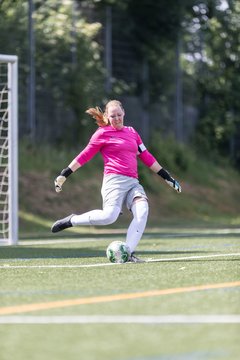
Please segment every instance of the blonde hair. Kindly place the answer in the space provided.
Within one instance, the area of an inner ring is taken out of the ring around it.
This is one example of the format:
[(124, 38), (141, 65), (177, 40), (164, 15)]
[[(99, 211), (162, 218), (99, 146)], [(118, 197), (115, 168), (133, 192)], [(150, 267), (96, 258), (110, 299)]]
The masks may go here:
[(86, 113), (87, 113), (95, 119), (98, 126), (101, 127), (109, 125), (109, 122), (107, 116), (107, 112), (109, 107), (112, 106), (120, 106), (123, 111), (123, 107), (120, 101), (116, 100), (111, 100), (106, 104), (105, 109), (105, 111), (103, 112), (100, 107), (90, 108), (87, 111), (86, 109)]

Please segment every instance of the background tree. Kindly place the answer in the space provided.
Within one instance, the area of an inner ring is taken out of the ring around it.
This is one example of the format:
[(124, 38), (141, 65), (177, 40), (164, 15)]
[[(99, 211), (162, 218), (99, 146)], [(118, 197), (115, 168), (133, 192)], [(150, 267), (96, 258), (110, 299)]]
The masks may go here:
[[(161, 126), (161, 131), (174, 133), (174, 113), (182, 112), (184, 130), (187, 134), (187, 126), (191, 126), (194, 143), (210, 154), (230, 155), (236, 159), (240, 158), (239, 119), (239, 43), (240, 6), (238, 1), (222, 0), (160, 0), (96, 0), (80, 1), (34, 0), (34, 25), (36, 40), (36, 84), (37, 130), (38, 138), (42, 140), (75, 143), (89, 134), (94, 125), (83, 113), (86, 108), (95, 104), (103, 105), (105, 97), (134, 97), (140, 103), (147, 99), (147, 110), (150, 114), (154, 106), (158, 109), (150, 119), (150, 128), (154, 130)], [(29, 131), (26, 119), (27, 80), (29, 71), (28, 60), (29, 46), (27, 32), (28, 0), (13, 1), (3, 0), (0, 5), (0, 39), (1, 53), (18, 54), (20, 62), (20, 136), (25, 135)], [(113, 16), (112, 23), (113, 55), (112, 59), (113, 65), (121, 62), (122, 70), (113, 74), (111, 94), (105, 92), (104, 85), (105, 68), (103, 63), (105, 47), (103, 35), (106, 23), (106, 5), (111, 7)], [(182, 103), (178, 109), (174, 102), (177, 87)], [(187, 117), (187, 109), (195, 112), (194, 116)], [(183, 140), (190, 139), (188, 133)]]
[[(101, 27), (101, 23), (88, 23), (79, 9), (75, 9), (73, 14), (72, 2), (51, 0), (45, 1), (39, 0), (34, 2), (35, 10), (33, 14), (35, 38), (36, 91), (37, 139), (48, 141), (52, 139), (74, 143), (83, 138), (89, 126), (83, 111), (94, 102), (102, 100), (103, 92), (103, 69), (100, 57), (100, 46), (96, 41), (96, 37)], [(16, 6), (9, 0), (4, 0), (0, 9), (0, 30), (2, 35), (0, 41), (1, 52), (19, 55), (20, 135), (26, 135), (29, 131), (29, 127), (26, 121), (27, 88), (27, 82), (29, 70), (28, 55), (29, 50), (28, 37), (28, 0), (21, 0), (16, 2)]]
[(239, 154), (239, 148), (238, 148), (240, 119), (239, 121), (240, 108), (238, 97), (240, 89), (240, 76), (239, 72), (240, 64), (239, 52), (240, 36), (240, 7), (239, 2), (231, 1), (207, 1), (205, 2), (197, 2), (193, 8), (193, 12), (192, 16), (188, 18), (185, 24), (186, 34), (185, 46), (188, 59), (184, 64), (186, 75), (190, 75), (194, 79), (198, 96), (199, 121), (196, 131), (196, 140), (198, 144), (202, 149), (210, 154), (231, 155), (238, 162)]

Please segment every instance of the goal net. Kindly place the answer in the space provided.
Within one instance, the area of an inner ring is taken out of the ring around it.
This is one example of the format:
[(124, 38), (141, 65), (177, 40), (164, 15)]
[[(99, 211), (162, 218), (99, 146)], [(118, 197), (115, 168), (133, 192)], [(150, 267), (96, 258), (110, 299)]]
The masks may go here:
[(7, 55), (0, 55), (0, 245), (4, 244), (9, 245), (17, 244), (18, 238), (18, 121), (18, 98), (18, 60), (17, 56)]

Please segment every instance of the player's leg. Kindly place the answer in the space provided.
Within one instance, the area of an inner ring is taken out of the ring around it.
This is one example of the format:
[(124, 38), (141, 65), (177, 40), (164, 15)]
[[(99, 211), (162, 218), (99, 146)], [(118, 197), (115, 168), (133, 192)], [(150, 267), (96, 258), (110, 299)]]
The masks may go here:
[(133, 201), (131, 208), (131, 209), (133, 216), (132, 222), (131, 222), (127, 232), (126, 243), (130, 249), (130, 250), (132, 254), (135, 250), (141, 238), (146, 226), (148, 215), (149, 210), (148, 201), (145, 197), (136, 197)]
[(116, 206), (107, 206), (102, 210), (93, 210), (88, 212), (81, 215), (75, 215), (71, 218), (71, 222), (73, 226), (84, 225), (108, 225), (114, 223), (117, 219), (120, 213), (120, 208)]
[(128, 196), (129, 200), (129, 204), (128, 208), (130, 208), (134, 197), (138, 196), (138, 192), (136, 194), (134, 191), (138, 191), (139, 186), (137, 179), (127, 178), (126, 176), (116, 175), (112, 175), (110, 176), (104, 176), (103, 183), (101, 191), (103, 202), (103, 210), (93, 210), (88, 212), (81, 215), (77, 215), (73, 214), (63, 219), (59, 220), (53, 224), (52, 228), (52, 232), (57, 232), (73, 226), (84, 225), (107, 225), (111, 224), (116, 221), (121, 211), (123, 202), (125, 201), (127, 194), (132, 193)]
[(80, 215), (76, 215), (74, 214), (70, 215), (67, 217), (59, 220), (54, 223), (52, 227), (52, 232), (58, 232), (65, 229), (73, 226), (86, 225), (108, 225), (114, 223), (117, 219), (120, 213), (120, 208), (116, 206), (107, 206), (102, 210), (93, 210)]

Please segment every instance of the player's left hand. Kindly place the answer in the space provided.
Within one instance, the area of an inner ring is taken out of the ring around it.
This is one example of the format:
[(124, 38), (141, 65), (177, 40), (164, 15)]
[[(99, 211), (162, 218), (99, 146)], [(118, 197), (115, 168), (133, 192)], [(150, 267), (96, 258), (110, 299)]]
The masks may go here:
[(176, 179), (171, 179), (173, 180), (171, 181), (166, 180), (166, 181), (168, 184), (169, 185), (174, 188), (177, 192), (181, 193), (181, 186), (178, 181), (174, 180)]

